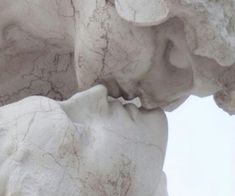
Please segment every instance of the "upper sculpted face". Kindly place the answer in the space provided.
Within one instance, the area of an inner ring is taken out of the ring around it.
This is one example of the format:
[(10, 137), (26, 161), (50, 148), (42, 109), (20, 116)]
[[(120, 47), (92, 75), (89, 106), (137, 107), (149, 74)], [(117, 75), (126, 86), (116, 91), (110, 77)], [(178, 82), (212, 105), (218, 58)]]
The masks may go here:
[[(1, 149), (0, 170), (0, 195), (37, 195), (60, 196), (68, 195), (79, 196), (141, 196), (145, 195), (150, 196), (166, 196), (164, 176), (162, 169), (165, 153), (167, 134), (167, 124), (163, 111), (157, 110), (148, 112), (138, 109), (132, 105), (124, 106), (118, 102), (107, 101), (107, 92), (103, 86), (98, 86), (77, 94), (65, 102), (58, 102), (42, 97), (31, 97), (10, 105), (0, 108)], [(161, 189), (157, 188), (161, 183)]]
[[(193, 94), (201, 96), (216, 94), (215, 98), (219, 106), (230, 113), (234, 113), (234, 107), (224, 99), (223, 92), (234, 93), (229, 89), (234, 89), (234, 81), (225, 74), (234, 72), (235, 66), (224, 68), (223, 66), (233, 65), (235, 48), (233, 44), (234, 37), (233, 28), (233, 14), (232, 0), (225, 4), (223, 0), (206, 2), (199, 0), (180, 0), (176, 1), (166, 0), (95, 0), (91, 1), (83, 0), (24, 0), (16, 3), (12, 0), (0, 0), (0, 83), (0, 106), (20, 99), (30, 95), (43, 95), (58, 100), (66, 99), (79, 90), (87, 89), (95, 84), (102, 83), (108, 88), (109, 94), (114, 97), (123, 97), (127, 99), (139, 97), (144, 108), (150, 109), (160, 107), (164, 109), (173, 109), (180, 105), (189, 95)], [(225, 15), (215, 14), (214, 13), (225, 13)], [(230, 96), (232, 103), (234, 98)]]

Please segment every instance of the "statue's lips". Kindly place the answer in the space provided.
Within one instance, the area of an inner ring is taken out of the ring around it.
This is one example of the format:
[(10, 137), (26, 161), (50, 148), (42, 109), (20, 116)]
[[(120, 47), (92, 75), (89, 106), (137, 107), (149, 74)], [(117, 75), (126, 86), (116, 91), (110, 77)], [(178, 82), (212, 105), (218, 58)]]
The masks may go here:
[(108, 97), (108, 101), (112, 106), (112, 104), (117, 105), (117, 108), (114, 110), (117, 110), (121, 108), (127, 113), (132, 120), (141, 122), (143, 119), (141, 118), (158, 118), (159, 116), (159, 112), (163, 114), (164, 116), (164, 111), (160, 108), (159, 107), (151, 108), (144, 108), (139, 99), (140, 98), (136, 98), (132, 100), (126, 100), (122, 98), (114, 99), (116, 98)]
[(145, 120), (150, 121), (159, 117), (159, 116), (164, 116), (164, 112), (159, 108), (151, 109), (145, 109), (137, 98), (131, 101), (127, 101), (123, 99), (117, 98), (119, 99), (113, 98), (108, 96), (108, 91), (106, 87), (102, 85), (98, 85), (84, 91), (79, 92), (66, 101), (59, 102), (62, 109), (63, 109), (70, 119), (74, 119), (74, 117), (79, 118), (85, 121), (87, 120), (87, 116), (90, 116), (91, 118), (95, 118), (98, 116), (102, 117), (103, 116), (108, 116), (114, 119), (121, 118), (126, 119), (123, 117), (130, 117), (129, 120), (136, 122), (145, 122)]
[(129, 100), (124, 99), (123, 97), (115, 98), (109, 96), (108, 99), (108, 100), (112, 101), (113, 100), (117, 100), (121, 103), (123, 104), (121, 105), (126, 105), (131, 104), (135, 105), (137, 108), (141, 108), (142, 106), (142, 104), (139, 98), (137, 97), (133, 99)]
[[(135, 105), (139, 108), (141, 108), (147, 110), (152, 110), (161, 108), (162, 109), (166, 111), (172, 111), (178, 107), (182, 103), (187, 99), (187, 96), (183, 97), (178, 97), (173, 94), (170, 94), (161, 100), (160, 99), (156, 100), (154, 96), (152, 96), (146, 91), (142, 88), (124, 89), (123, 85), (118, 84), (118, 82), (114, 80), (101, 80), (103, 81), (98, 81), (103, 85), (101, 86), (105, 87), (108, 93), (108, 100), (118, 100), (124, 105), (128, 103), (131, 103)], [(154, 89), (150, 92), (154, 93)]]
[(136, 107), (136, 109), (143, 111), (148, 111), (159, 110), (159, 108), (160, 108), (167, 111), (172, 111), (171, 105), (172, 106), (177, 105), (177, 104), (180, 100), (178, 99), (170, 101), (161, 105), (157, 105), (153, 102), (152, 101), (149, 105), (148, 102), (147, 100), (147, 102), (142, 98), (136, 97), (130, 100), (126, 100), (125, 98), (121, 97), (118, 98), (108, 97), (108, 100), (112, 101), (113, 100), (119, 101), (123, 106), (131, 106), (131, 105)]

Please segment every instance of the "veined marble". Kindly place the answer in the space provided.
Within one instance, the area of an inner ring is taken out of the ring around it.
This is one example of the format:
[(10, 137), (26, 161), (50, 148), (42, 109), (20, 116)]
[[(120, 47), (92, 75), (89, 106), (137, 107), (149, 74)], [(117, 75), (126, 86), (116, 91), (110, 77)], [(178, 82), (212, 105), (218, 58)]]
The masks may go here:
[[(217, 105), (230, 114), (235, 115), (235, 0), (85, 0), (0, 0), (0, 105), (7, 105), (0, 107), (0, 195), (94, 196), (167, 196), (166, 181), (162, 171), (167, 141), (167, 124), (163, 110), (173, 110), (184, 102), (189, 95), (205, 96), (214, 95)], [(123, 106), (120, 102), (107, 100), (108, 95), (114, 98), (123, 98), (127, 100), (139, 98), (144, 109), (139, 109), (131, 104)], [(47, 97), (29, 97), (30, 95), (43, 95)], [(104, 84), (106, 88), (102, 86), (91, 87), (97, 84)], [(25, 97), (28, 97), (18, 102), (8, 105)]]
[(0, 29), (1, 33), (0, 40), (0, 103), (3, 105), (31, 95), (42, 95), (61, 100), (66, 99), (77, 91), (87, 89), (96, 84), (101, 83), (107, 86), (110, 95), (114, 97), (123, 97), (127, 99), (139, 97), (144, 107), (150, 109), (160, 107), (166, 110), (173, 110), (186, 100), (189, 95), (207, 96), (214, 95), (217, 104), (230, 114), (234, 114), (235, 109), (234, 102), (234, 72), (235, 68), (234, 15), (234, 1), (190, 0), (94, 0), (90, 1), (84, 0), (23, 0), (16, 3), (12, 0), (0, 0)]
[(58, 102), (45, 97), (36, 96), (26, 98), (20, 101), (0, 108), (0, 195), (5, 196), (10, 195), (33, 196), (115, 196), (167, 196), (165, 176), (162, 170), (165, 155), (167, 139), (167, 121), (163, 111), (159, 109), (148, 111), (138, 108), (131, 104), (123, 105), (118, 101), (108, 101), (106, 88), (102, 86), (97, 86), (85, 91), (76, 94), (66, 101)]

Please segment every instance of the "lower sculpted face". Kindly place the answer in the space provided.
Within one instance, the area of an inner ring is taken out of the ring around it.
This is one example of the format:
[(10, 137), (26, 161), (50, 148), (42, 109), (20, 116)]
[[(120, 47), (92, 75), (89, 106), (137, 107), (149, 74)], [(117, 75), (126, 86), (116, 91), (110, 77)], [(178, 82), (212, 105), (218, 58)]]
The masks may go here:
[(167, 123), (164, 114), (161, 110), (146, 111), (139, 109), (133, 105), (123, 105), (117, 101), (108, 101), (106, 89), (102, 86), (97, 86), (77, 94), (65, 102), (58, 102), (42, 97), (30, 97), (16, 103), (0, 108), (0, 146), (0, 195), (14, 195), (27, 196), (31, 195), (54, 196), (142, 196), (163, 196), (167, 195), (164, 175), (162, 169), (165, 153), (167, 137)]

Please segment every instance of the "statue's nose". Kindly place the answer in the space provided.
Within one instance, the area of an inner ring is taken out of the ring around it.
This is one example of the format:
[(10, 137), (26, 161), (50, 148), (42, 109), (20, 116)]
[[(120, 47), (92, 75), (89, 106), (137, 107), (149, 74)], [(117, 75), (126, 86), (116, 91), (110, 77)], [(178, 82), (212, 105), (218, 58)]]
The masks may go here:
[(99, 112), (104, 112), (108, 110), (107, 89), (102, 85), (97, 85), (85, 91), (79, 92), (67, 100), (65, 101), (60, 102), (60, 104), (62, 108), (69, 117), (69, 118), (74, 120), (75, 121), (87, 118), (88, 116), (92, 116), (97, 114)]

